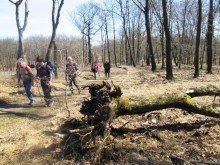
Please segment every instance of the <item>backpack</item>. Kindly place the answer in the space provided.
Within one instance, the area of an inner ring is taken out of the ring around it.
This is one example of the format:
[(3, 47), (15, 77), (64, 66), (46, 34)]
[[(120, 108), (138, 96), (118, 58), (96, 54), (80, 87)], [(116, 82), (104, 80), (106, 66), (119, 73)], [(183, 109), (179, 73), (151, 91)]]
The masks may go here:
[(94, 72), (98, 72), (98, 64), (93, 64), (91, 69), (93, 73)]
[[(46, 66), (50, 66), (50, 71), (51, 75), (54, 75), (55, 71), (55, 69), (53, 65), (52, 65), (50, 61), (44, 63), (44, 67), (46, 70)], [(40, 65), (37, 64), (36, 66), (37, 70), (40, 68)]]
[(55, 69), (53, 65), (52, 65), (50, 61), (46, 61), (44, 65), (45, 69), (47, 65), (50, 66), (50, 72), (53, 76), (55, 73)]
[(111, 67), (109, 62), (105, 62), (104, 64), (104, 68), (107, 70), (109, 70)]

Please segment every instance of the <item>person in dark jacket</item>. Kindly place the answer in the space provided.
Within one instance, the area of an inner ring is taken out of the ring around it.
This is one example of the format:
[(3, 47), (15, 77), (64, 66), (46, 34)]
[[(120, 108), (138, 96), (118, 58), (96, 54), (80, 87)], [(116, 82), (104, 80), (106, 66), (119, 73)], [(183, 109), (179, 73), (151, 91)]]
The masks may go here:
[(51, 104), (53, 101), (51, 95), (51, 90), (50, 81), (51, 79), (50, 66), (45, 64), (43, 57), (39, 56), (38, 56), (36, 60), (38, 64), (36, 65), (38, 65), (37, 69), (37, 73), (36, 77), (40, 79), (41, 86), (43, 91), (44, 95), (45, 102), (47, 106), (51, 106)]
[(104, 65), (102, 66), (104, 66), (104, 70), (106, 79), (109, 79), (110, 75), (110, 71), (111, 67), (110, 62), (106, 61), (105, 61)]

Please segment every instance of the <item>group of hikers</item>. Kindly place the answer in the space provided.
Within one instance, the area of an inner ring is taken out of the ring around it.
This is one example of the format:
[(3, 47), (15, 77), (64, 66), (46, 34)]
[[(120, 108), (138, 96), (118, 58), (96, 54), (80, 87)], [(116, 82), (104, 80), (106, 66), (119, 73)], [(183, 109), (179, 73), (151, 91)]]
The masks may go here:
[[(31, 87), (34, 86), (35, 81), (39, 79), (43, 93), (45, 102), (48, 107), (50, 107), (53, 102), (51, 95), (51, 88), (50, 83), (52, 76), (53, 68), (51, 64), (48, 60), (44, 60), (43, 56), (38, 56), (36, 59), (37, 64), (36, 65), (36, 77), (32, 71), (32, 67), (28, 64), (21, 58), (17, 59), (18, 73), (19, 77), (22, 79), (24, 88), (27, 96), (30, 102), (27, 104), (31, 106), (34, 104), (34, 97), (31, 91)], [(70, 89), (71, 93), (70, 95), (74, 95), (73, 84), (78, 90), (79, 95), (81, 91), (81, 90), (77, 82), (77, 77), (79, 73), (79, 68), (77, 63), (73, 61), (72, 57), (70, 55), (67, 59), (66, 65), (65, 76), (66, 85), (68, 85)], [(91, 66), (91, 70), (93, 74), (95, 81), (97, 78), (97, 73), (99, 72), (100, 68), (100, 67), (97, 62), (93, 62)], [(111, 66), (109, 62), (107, 60), (103, 65), (106, 79), (109, 79)]]
[[(97, 62), (93, 62), (91, 66), (91, 70), (93, 73), (95, 81), (97, 78), (97, 74), (99, 71), (100, 66), (99, 65)], [(110, 70), (111, 66), (109, 62), (107, 61), (106, 60), (103, 66), (104, 67), (104, 71), (106, 79), (109, 79), (110, 75)]]

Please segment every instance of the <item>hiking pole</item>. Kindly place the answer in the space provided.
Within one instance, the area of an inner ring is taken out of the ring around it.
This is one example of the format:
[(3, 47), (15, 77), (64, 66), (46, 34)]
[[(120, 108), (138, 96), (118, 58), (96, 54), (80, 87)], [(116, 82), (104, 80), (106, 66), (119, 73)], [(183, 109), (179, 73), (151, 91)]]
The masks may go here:
[(36, 80), (39, 78), (35, 78), (35, 80), (37, 87), (39, 95), (41, 99), (41, 102), (44, 103), (43, 99), (42, 98), (43, 96), (41, 94), (38, 83), (39, 81)]
[(71, 117), (70, 116), (70, 111), (68, 106), (67, 97), (67, 86), (68, 82), (67, 84), (68, 81), (66, 81), (65, 95), (65, 99), (66, 107), (68, 114), (67, 118)]
[[(59, 100), (57, 95), (55, 91), (53, 90), (52, 89), (50, 90), (54, 92), (53, 93), (59, 104), (61, 105), (60, 102), (61, 104), (60, 100)], [(52, 88), (52, 87), (51, 86), (51, 88)]]

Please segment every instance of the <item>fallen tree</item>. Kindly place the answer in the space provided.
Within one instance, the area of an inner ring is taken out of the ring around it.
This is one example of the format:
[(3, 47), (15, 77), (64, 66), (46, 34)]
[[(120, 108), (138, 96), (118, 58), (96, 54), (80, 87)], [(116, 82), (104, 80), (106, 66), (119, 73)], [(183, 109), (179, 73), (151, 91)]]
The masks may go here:
[[(68, 121), (63, 125), (61, 129), (61, 133), (65, 133), (67, 135), (65, 141), (66, 146), (64, 151), (65, 155), (78, 152), (84, 155), (84, 159), (87, 155), (90, 160), (91, 160), (92, 164), (96, 164), (107, 151), (109, 156), (114, 153), (109, 153), (108, 147), (104, 147), (107, 142), (110, 135), (116, 135), (111, 131), (115, 130), (111, 127), (111, 124), (115, 118), (124, 115), (129, 115), (142, 114), (153, 111), (158, 110), (170, 108), (176, 108), (181, 109), (190, 113), (200, 114), (216, 118), (220, 118), (220, 110), (211, 105), (209, 106), (201, 106), (192, 99), (195, 97), (210, 95), (216, 96), (220, 94), (220, 90), (216, 87), (209, 87), (201, 89), (197, 88), (191, 89), (186, 93), (176, 94), (166, 94), (150, 100), (143, 100), (136, 102), (132, 103), (126, 98), (122, 96), (123, 94), (121, 88), (113, 83), (109, 84), (108, 82), (104, 81), (99, 84), (93, 84), (82, 87), (84, 88), (88, 88), (91, 97), (84, 100), (81, 107), (80, 112), (86, 116), (80, 120), (72, 119)], [(114, 157), (118, 157), (115, 154)]]

